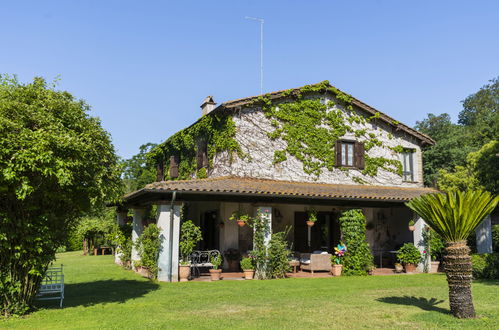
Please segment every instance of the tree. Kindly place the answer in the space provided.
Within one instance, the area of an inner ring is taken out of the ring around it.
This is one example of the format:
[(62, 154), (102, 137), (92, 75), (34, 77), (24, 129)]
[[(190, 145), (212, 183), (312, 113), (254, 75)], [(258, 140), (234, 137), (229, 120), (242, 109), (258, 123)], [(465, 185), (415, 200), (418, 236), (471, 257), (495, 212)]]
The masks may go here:
[(102, 128), (98, 119), (87, 115), (90, 108), (83, 100), (77, 100), (68, 92), (55, 90), (55, 85), (48, 85), (43, 78), (35, 78), (32, 83), (23, 84), (8, 76), (0, 76), (0, 201), (0, 286), (2, 315), (23, 314), (29, 309), (40, 282), (50, 262), (54, 260), (56, 248), (63, 244), (68, 229), (84, 213), (119, 193), (119, 169), (117, 165), (117, 158), (108, 133)]
[(477, 92), (467, 97), (463, 102), (463, 109), (459, 114), (459, 123), (467, 128), (468, 141), (474, 146), (479, 148), (490, 141), (499, 139), (499, 76), (497, 78), (490, 80), (490, 84), (485, 85)]
[(497, 156), (499, 153), (499, 141), (493, 140), (486, 144), (478, 151), (469, 153), (467, 157), (467, 161), (465, 166), (456, 166), (453, 171), (441, 170), (439, 172), (438, 188), (444, 191), (474, 189), (486, 190), (494, 194), (499, 194), (499, 160)]
[(125, 186), (125, 191), (126, 193), (134, 191), (143, 188), (147, 184), (154, 182), (156, 178), (156, 169), (147, 160), (146, 155), (157, 145), (153, 143), (146, 143), (148, 144), (141, 145), (139, 149), (139, 153), (135, 155), (131, 158), (123, 161), (122, 163), (123, 167), (123, 179)]
[(470, 191), (465, 192), (457, 191), (448, 192), (444, 194), (437, 193), (424, 195), (409, 201), (406, 205), (423, 218), (432, 229), (446, 242), (444, 262), (449, 289), (450, 308), (453, 315), (459, 318), (471, 318), (475, 316), (471, 290), (472, 272), (471, 260), (466, 240), (468, 236), (472, 233), (485, 217), (493, 211), (499, 201), (499, 197), (493, 197), (488, 191)]
[(416, 122), (416, 129), (430, 136), (436, 141), (435, 145), (425, 147), (423, 150), (423, 165), (424, 181), (427, 186), (435, 186), (439, 175), (439, 170), (443, 169), (449, 171), (455, 168), (455, 166), (464, 166), (467, 154), (473, 149), (462, 142), (465, 141), (465, 131), (463, 127), (452, 123), (449, 115), (445, 113), (438, 116), (430, 113), (425, 120)]

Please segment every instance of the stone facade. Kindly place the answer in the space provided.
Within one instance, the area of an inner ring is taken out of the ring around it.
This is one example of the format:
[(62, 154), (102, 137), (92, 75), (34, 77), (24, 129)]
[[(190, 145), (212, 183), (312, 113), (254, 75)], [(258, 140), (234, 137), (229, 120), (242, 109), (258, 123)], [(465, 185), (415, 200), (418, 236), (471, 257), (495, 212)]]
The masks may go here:
[[(389, 148), (399, 146), (415, 150), (413, 157), (414, 182), (404, 182), (398, 174), (379, 168), (376, 176), (363, 175), (360, 170), (354, 169), (344, 170), (336, 168), (331, 171), (324, 168), (319, 176), (309, 174), (304, 171), (302, 162), (292, 156), (288, 155), (287, 159), (281, 163), (273, 164), (275, 150), (284, 150), (287, 143), (281, 139), (273, 140), (266, 134), (275, 130), (260, 108), (244, 108), (234, 113), (233, 118), (237, 128), (236, 139), (245, 155), (249, 156), (242, 159), (236, 156), (231, 162), (226, 152), (215, 156), (212, 168), (209, 173), (210, 177), (228, 176), (228, 175), (290, 181), (325, 183), (332, 184), (359, 184), (353, 178), (361, 179), (365, 184), (387, 186), (423, 187), (422, 162), (422, 155), (420, 146), (416, 138), (401, 131), (396, 131), (380, 120), (368, 121), (362, 124), (353, 123), (349, 125), (355, 130), (366, 129), (368, 134), (373, 133), (378, 140), (382, 142), (382, 147), (375, 146), (366, 153), (371, 157), (382, 157), (388, 159), (400, 160), (400, 154)], [(336, 106), (340, 108), (347, 117), (354, 115), (365, 115), (360, 109), (348, 110), (342, 107)], [(366, 141), (366, 137), (355, 138), (354, 133), (348, 133), (341, 138), (351, 140)]]

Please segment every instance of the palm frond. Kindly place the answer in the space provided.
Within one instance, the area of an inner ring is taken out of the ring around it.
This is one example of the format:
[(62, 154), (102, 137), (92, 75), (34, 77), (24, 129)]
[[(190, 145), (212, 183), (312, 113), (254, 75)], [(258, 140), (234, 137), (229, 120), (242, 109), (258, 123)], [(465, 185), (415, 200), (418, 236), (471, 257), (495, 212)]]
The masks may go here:
[(494, 196), (490, 193), (486, 191), (474, 191), (470, 190), (465, 192), (457, 191), (429, 194), (418, 197), (406, 203), (408, 207), (425, 220), (428, 225), (433, 229), (446, 241), (454, 241), (465, 240), (476, 228), (484, 219), (488, 215), (494, 210), (499, 200), (499, 196)]

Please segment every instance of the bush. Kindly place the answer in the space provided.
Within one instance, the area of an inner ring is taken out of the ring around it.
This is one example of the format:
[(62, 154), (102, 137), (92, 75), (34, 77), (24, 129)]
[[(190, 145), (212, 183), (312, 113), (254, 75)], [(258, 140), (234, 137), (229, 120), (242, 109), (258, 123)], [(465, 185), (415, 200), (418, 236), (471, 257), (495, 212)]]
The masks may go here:
[(159, 238), (160, 231), (156, 224), (149, 224), (144, 230), (141, 236), (137, 240), (136, 245), (140, 259), (140, 265), (148, 269), (152, 277), (157, 278), (158, 266), (157, 262), (161, 246), (160, 236)]
[(412, 243), (405, 243), (397, 252), (397, 258), (401, 263), (406, 264), (411, 264), (418, 265), (421, 261), (421, 254), (417, 247)]
[(181, 260), (181, 264), (186, 266), (189, 262), (189, 258), (194, 248), (198, 242), (202, 240), (202, 234), (200, 228), (194, 224), (191, 220), (183, 222), (181, 229), (180, 238), (179, 248), (180, 246)]
[(244, 270), (253, 270), (254, 268), (253, 261), (251, 257), (244, 257), (246, 258), (242, 258), (242, 260), (240, 262), (241, 268)]
[(472, 262), (472, 267), (473, 277), (477, 279), (499, 279), (499, 253), (495, 253), (493, 254), (476, 254), (471, 256)]
[(372, 253), (366, 239), (366, 220), (361, 210), (357, 209), (344, 211), (339, 219), (342, 241), (346, 246), (347, 252), (342, 259), (343, 269), (343, 275), (367, 275), (369, 270), (373, 267), (373, 258)]
[(492, 234), (493, 246), (493, 250), (495, 253), (499, 253), (499, 225), (493, 225), (492, 228)]
[(132, 239), (132, 223), (126, 223), (121, 226), (115, 224), (109, 234), (107, 234), (107, 238), (112, 245), (116, 247), (116, 253), (120, 253), (120, 260), (123, 267), (127, 269), (130, 267), (131, 259), (131, 253), (133, 244)]
[(288, 258), (291, 252), (288, 249), (286, 237), (290, 229), (288, 229), (283, 232), (279, 232), (272, 234), (268, 249), (268, 253), (269, 267), (271, 278), (285, 278), (287, 272), (289, 272), (291, 267), (290, 267)]
[(445, 247), (445, 243), (443, 239), (432, 229), (430, 229), (429, 234), (430, 251), (431, 255), (431, 259), (434, 261), (442, 261)]

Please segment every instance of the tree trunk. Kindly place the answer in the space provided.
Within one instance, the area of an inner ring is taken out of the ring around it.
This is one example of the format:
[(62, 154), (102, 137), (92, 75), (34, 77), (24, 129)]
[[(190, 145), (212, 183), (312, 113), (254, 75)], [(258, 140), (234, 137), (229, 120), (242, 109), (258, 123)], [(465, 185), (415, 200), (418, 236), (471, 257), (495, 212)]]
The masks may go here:
[(444, 258), (445, 265), (444, 263), (449, 289), (449, 299), (451, 312), (455, 317), (462, 318), (471, 318), (475, 317), (475, 312), (472, 299), (471, 285), (472, 279), (472, 271), (471, 258), (469, 254), (470, 250), (466, 241), (459, 241), (457, 242), (448, 242), (446, 245), (446, 254)]

